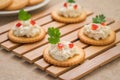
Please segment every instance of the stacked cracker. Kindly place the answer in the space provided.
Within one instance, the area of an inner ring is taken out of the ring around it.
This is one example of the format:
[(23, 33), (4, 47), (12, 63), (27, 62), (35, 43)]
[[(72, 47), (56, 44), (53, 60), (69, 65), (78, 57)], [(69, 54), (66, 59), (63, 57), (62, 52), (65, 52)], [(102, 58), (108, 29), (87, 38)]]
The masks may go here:
[(0, 0), (0, 10), (16, 10), (21, 9), (27, 6), (30, 6), (38, 4), (42, 2), (44, 0)]

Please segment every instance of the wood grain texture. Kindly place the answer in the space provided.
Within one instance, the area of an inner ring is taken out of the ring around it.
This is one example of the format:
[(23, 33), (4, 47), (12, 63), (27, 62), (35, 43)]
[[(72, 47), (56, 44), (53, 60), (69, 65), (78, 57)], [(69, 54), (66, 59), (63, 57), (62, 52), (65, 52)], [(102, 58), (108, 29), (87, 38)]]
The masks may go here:
[(7, 34), (8, 35), (7, 31), (5, 34), (4, 32), (1, 36), (0, 34), (0, 43), (1, 43), (7, 40), (8, 38)]
[(94, 70), (100, 67), (101, 66), (102, 66), (107, 63), (119, 57), (120, 57), (120, 53), (119, 48), (120, 50), (120, 45), (119, 45), (115, 47), (114, 47), (103, 53), (90, 60), (86, 62), (81, 65), (80, 65), (73, 69), (67, 72), (62, 75), (59, 76), (60, 79), (65, 80), (76, 80), (80, 78)]
[(11, 29), (12, 27), (17, 21), (12, 21), (14, 22), (11, 22), (7, 24), (0, 27), (0, 34), (4, 33)]
[(33, 63), (41, 58), (42, 58), (43, 50), (49, 45), (45, 45), (43, 46), (42, 46), (27, 53), (23, 55), (23, 58), (30, 63)]
[[(86, 59), (93, 57), (94, 57), (100, 54), (100, 52), (102, 52), (108, 49), (113, 46), (120, 41), (119, 37), (120, 33), (116, 33), (118, 34), (115, 36), (117, 36), (116, 40), (113, 44), (106, 46), (102, 46), (101, 48), (97, 46), (92, 47), (92, 46), (89, 47), (84, 49), (86, 53)], [(59, 71), (54, 71), (54, 68), (58, 69), (57, 68), (56, 66), (51, 66), (47, 68), (47, 72), (56, 77), (61, 74), (67, 71), (68, 70), (70, 69), (68, 68), (69, 69), (65, 68), (67, 69), (63, 68), (65, 69), (61, 68), (61, 72), (59, 67)], [(113, 27), (118, 27), (117, 24), (118, 26), (118, 23), (120, 24), (119, 22), (116, 22), (116, 24), (115, 22), (113, 26), (110, 27)], [(116, 31), (119, 29), (117, 28), (116, 28), (115, 32)], [(93, 48), (91, 49), (88, 48)], [(71, 68), (72, 68), (72, 67), (71, 66)], [(56, 75), (56, 73), (57, 73), (57, 74)], [(120, 28), (120, 27), (119, 27), (119, 28)]]
[(116, 45), (114, 44), (118, 44), (116, 43), (120, 42), (120, 35), (119, 37), (120, 33), (120, 32), (117, 32), (116, 35), (116, 41), (109, 45), (105, 46), (91, 46), (85, 49), (86, 55), (86, 59), (88, 59), (92, 58), (97, 55), (98, 55), (102, 52), (114, 46)]
[(43, 27), (47, 33), (48, 28), (50, 27), (54, 27), (59, 28), (66, 25), (65, 23), (55, 22), (57, 21), (52, 21), (52, 22), (45, 25)]
[[(12, 50), (16, 47), (20, 46), (22, 44), (18, 44), (10, 41), (5, 41), (7, 42), (3, 42), (1, 45), (1, 47), (7, 50), (7, 51), (11, 51)], [(14, 46), (13, 47), (13, 45), (14, 45)]]
[(44, 17), (37, 20), (36, 21), (37, 24), (39, 25), (43, 25), (48, 23), (52, 21), (53, 19), (52, 20), (51, 15), (48, 15)]
[[(41, 59), (35, 62), (36, 67), (37, 66), (42, 70), (44, 70), (51, 65), (49, 64), (48, 63), (43, 60), (45, 59)], [(42, 66), (39, 66), (40, 65)]]

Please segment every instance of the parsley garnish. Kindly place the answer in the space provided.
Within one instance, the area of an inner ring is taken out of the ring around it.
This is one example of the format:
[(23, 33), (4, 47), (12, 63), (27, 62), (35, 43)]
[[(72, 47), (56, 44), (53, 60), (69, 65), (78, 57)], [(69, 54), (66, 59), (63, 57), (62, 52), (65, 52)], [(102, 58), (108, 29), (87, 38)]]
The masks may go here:
[(75, 3), (75, 1), (73, 0), (67, 0), (67, 2), (71, 3)]
[(60, 40), (60, 33), (59, 29), (52, 27), (50, 28), (48, 28), (48, 34), (50, 37), (48, 39), (49, 43), (54, 44), (58, 43)]
[(94, 19), (93, 17), (93, 23), (101, 23), (106, 21), (105, 18), (105, 17), (102, 13), (101, 15), (97, 15)]
[(24, 20), (29, 20), (31, 16), (31, 15), (22, 9), (22, 11), (21, 9), (18, 15), (18, 19), (21, 20), (26, 21)]

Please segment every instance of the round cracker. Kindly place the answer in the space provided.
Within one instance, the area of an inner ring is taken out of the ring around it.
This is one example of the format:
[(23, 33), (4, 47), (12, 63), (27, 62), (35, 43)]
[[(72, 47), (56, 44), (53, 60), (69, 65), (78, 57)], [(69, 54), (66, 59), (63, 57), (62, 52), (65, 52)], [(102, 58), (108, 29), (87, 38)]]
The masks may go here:
[(81, 41), (88, 44), (92, 45), (101, 46), (110, 44), (115, 41), (116, 37), (116, 35), (114, 31), (112, 30), (111, 29), (110, 34), (107, 38), (99, 40), (95, 40), (86, 36), (83, 32), (83, 28), (79, 30), (81, 31), (78, 32), (78, 36)]
[(21, 9), (28, 5), (28, 0), (13, 0), (13, 3), (4, 9), (7, 10), (16, 10)]
[(51, 57), (48, 50), (49, 48), (50, 47), (45, 48), (43, 55), (45, 61), (53, 65), (63, 67), (67, 67), (77, 65), (83, 62), (85, 58), (85, 54), (84, 50), (77, 46), (74, 46), (79, 50), (79, 54), (74, 56), (73, 57), (68, 59), (69, 60), (62, 61), (58, 61)]
[(31, 38), (23, 37), (17, 37), (13, 35), (13, 31), (11, 30), (9, 31), (8, 36), (9, 39), (14, 42), (21, 43), (31, 43), (36, 42), (42, 40), (45, 36), (46, 33), (44, 29), (42, 27), (40, 33), (40, 34), (36, 36)]
[(0, 0), (0, 9), (3, 9), (10, 5), (12, 2), (12, 0)]
[(55, 11), (52, 11), (51, 15), (53, 16), (51, 17), (57, 21), (65, 23), (76, 23), (81, 22), (85, 20), (87, 16), (87, 13), (84, 11), (82, 11), (80, 16), (73, 18), (67, 18), (60, 15), (59, 15), (57, 10), (53, 10)]
[(45, 0), (29, 0), (29, 5), (28, 3), (29, 6), (38, 4), (44, 1)]

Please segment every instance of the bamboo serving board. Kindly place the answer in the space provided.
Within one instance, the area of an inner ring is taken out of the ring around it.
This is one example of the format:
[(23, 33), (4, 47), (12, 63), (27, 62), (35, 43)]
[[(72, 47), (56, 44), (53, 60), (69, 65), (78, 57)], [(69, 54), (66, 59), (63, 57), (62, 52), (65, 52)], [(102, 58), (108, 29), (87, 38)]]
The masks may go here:
[(60, 29), (61, 35), (61, 40), (70, 41), (79, 46), (83, 48), (86, 54), (85, 60), (83, 63), (76, 66), (68, 67), (57, 67), (50, 64), (44, 61), (43, 56), (42, 56), (44, 48), (48, 46), (49, 44), (47, 40), (48, 36), (48, 35), (41, 41), (35, 43), (29, 44), (22, 44), (14, 43), (9, 40), (7, 36), (8, 32), (11, 28), (16, 22), (17, 21), (12, 22), (0, 27), (0, 44), (3, 49), (13, 52), (16, 56), (21, 57), (30, 63), (32, 63), (42, 70), (47, 71), (45, 72), (55, 77), (57, 77), (63, 80), (75, 80), (79, 79), (84, 76), (98, 68), (106, 64), (119, 57), (120, 57), (120, 50), (119, 52), (120, 46), (120, 21), (116, 21), (112, 19), (108, 18), (106, 20), (106, 24), (110, 26), (116, 33), (116, 38), (115, 42), (109, 45), (105, 46), (93, 46), (82, 43), (78, 38), (78, 32), (84, 25), (92, 22), (92, 17), (96, 16), (96, 13), (93, 14), (93, 12), (86, 10), (87, 12), (87, 16), (88, 16), (86, 20), (80, 23), (72, 24), (68, 24), (62, 23), (55, 21), (52, 19), (50, 14), (53, 9), (59, 6), (60, 5), (58, 5), (42, 12), (32, 16), (32, 20), (33, 19), (42, 27), (46, 30), (46, 33), (49, 27), (56, 27)]

